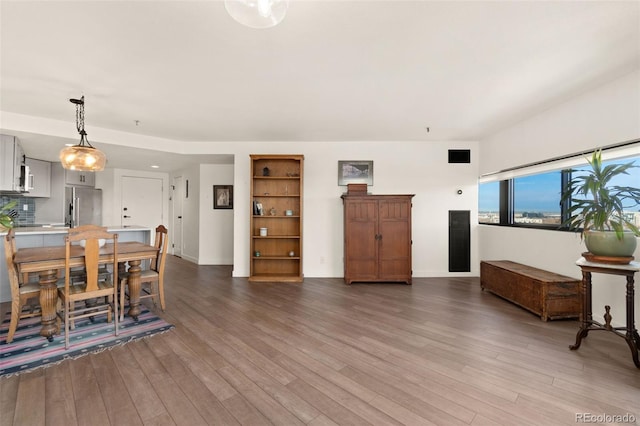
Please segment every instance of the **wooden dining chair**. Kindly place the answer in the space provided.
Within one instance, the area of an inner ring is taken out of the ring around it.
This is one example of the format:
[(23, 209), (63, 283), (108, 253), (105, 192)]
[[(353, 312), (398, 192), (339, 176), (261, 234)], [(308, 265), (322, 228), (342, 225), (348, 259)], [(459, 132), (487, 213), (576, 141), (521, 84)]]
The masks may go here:
[[(82, 318), (92, 318), (99, 314), (107, 313), (107, 322), (114, 321), (115, 329), (115, 336), (119, 334), (118, 301), (117, 293), (118, 255), (117, 247), (118, 234), (107, 233), (106, 227), (87, 226), (74, 227), (65, 238), (65, 270), (64, 287), (59, 288), (58, 295), (62, 302), (63, 307), (62, 318), (64, 322), (65, 338), (65, 348), (69, 348), (69, 338), (70, 328), (75, 324), (75, 320)], [(113, 256), (112, 262), (113, 272), (109, 280), (103, 281), (98, 279), (99, 273), (100, 239), (112, 244)], [(86, 278), (83, 283), (73, 284), (71, 277), (71, 267), (72, 251), (82, 250), (84, 257), (84, 265), (86, 272)], [(84, 307), (76, 306), (76, 302), (86, 302)], [(86, 303), (95, 298), (95, 303)], [(79, 246), (73, 243), (79, 243)]]
[[(149, 269), (141, 271), (141, 294), (140, 299), (147, 298), (151, 298), (156, 307), (158, 298), (162, 311), (165, 311), (164, 283), (164, 270), (168, 241), (167, 242), (168, 232), (166, 226), (160, 225), (156, 229), (155, 240), (154, 245), (158, 251), (158, 255), (151, 262)], [(126, 290), (128, 282), (127, 279), (128, 275), (126, 272), (121, 279), (120, 294), (120, 306), (124, 306), (125, 296), (128, 297)], [(121, 312), (121, 322), (124, 317), (124, 309)]]
[[(11, 314), (9, 328), (6, 340), (6, 343), (11, 343), (18, 325), (19, 320), (32, 317), (41, 316), (41, 311), (39, 301), (40, 288), (37, 282), (32, 283), (26, 282), (23, 283), (14, 260), (16, 250), (15, 239), (15, 233), (13, 229), (9, 229), (4, 239), (5, 258), (7, 266), (12, 299), (11, 304)], [(35, 298), (35, 303), (32, 302)]]
[[(86, 269), (82, 267), (71, 268), (70, 277), (72, 285), (81, 283), (86, 282)], [(68, 231), (70, 235), (79, 232), (83, 232), (90, 229), (105, 229), (98, 225), (89, 224), (87, 225), (83, 225), (79, 227), (71, 228)], [(98, 279), (102, 281), (109, 279), (110, 273), (106, 265), (102, 264), (99, 267), (98, 275)]]

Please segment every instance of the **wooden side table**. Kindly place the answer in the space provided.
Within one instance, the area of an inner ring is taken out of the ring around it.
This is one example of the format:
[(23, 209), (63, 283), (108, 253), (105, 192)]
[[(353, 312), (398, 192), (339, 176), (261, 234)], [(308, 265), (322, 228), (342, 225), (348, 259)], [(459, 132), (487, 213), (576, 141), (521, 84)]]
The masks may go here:
[[(640, 361), (638, 353), (640, 346), (640, 337), (635, 327), (634, 312), (634, 274), (640, 270), (640, 262), (631, 262), (625, 265), (619, 265), (589, 262), (583, 256), (575, 262), (582, 269), (582, 301), (581, 326), (576, 336), (576, 344), (568, 346), (572, 350), (577, 350), (580, 346), (582, 339), (587, 337), (590, 330), (603, 330), (612, 332), (625, 339), (631, 351), (633, 360), (636, 367), (640, 368)], [(592, 273), (597, 273), (626, 276), (626, 327), (612, 327), (611, 320), (610, 307), (605, 305), (604, 324), (593, 320), (592, 309)]]

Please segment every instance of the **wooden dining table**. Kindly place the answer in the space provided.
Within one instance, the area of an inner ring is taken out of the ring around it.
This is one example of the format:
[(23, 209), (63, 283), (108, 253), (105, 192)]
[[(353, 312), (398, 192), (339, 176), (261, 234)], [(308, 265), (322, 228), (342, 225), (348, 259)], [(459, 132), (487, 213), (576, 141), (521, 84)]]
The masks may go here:
[[(59, 334), (59, 324), (56, 318), (58, 271), (65, 268), (65, 245), (58, 246), (27, 248), (18, 249), (14, 257), (14, 261), (19, 269), (19, 273), (39, 273), (40, 294), (39, 298), (42, 311), (41, 328), (40, 334), (52, 342), (54, 335)], [(128, 281), (130, 306), (127, 314), (136, 321), (141, 311), (140, 300), (141, 281), (140, 283), (141, 264), (142, 260), (150, 260), (157, 257), (159, 251), (154, 246), (139, 242), (123, 242), (118, 244), (118, 262), (123, 268), (119, 268), (119, 272), (124, 272), (125, 263), (128, 263)], [(72, 246), (71, 252), (70, 267), (84, 267), (84, 249), (79, 246)], [(105, 244), (100, 250), (99, 262), (105, 264), (113, 262), (113, 244)]]

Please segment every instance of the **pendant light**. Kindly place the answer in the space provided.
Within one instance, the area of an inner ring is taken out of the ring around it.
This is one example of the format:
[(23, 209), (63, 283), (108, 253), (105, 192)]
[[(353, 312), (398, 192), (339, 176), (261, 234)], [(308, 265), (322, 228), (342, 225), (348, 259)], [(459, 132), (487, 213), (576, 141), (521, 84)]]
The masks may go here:
[(63, 167), (70, 170), (85, 171), (100, 171), (104, 170), (106, 162), (106, 155), (101, 151), (93, 147), (89, 142), (87, 138), (87, 134), (84, 128), (84, 96), (80, 99), (70, 99), (70, 102), (76, 105), (76, 126), (81, 138), (79, 144), (63, 148), (60, 152), (59, 157)]
[(286, 14), (288, 7), (288, 0), (225, 0), (225, 8), (234, 20), (246, 26), (253, 28), (267, 28), (275, 26), (283, 20)]

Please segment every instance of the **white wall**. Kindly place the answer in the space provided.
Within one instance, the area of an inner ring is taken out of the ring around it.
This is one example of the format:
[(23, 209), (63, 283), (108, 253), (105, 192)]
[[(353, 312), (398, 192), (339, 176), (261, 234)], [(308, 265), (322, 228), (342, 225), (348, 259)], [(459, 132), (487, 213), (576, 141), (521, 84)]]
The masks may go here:
[[(414, 194), (412, 215), (413, 231), (413, 273), (414, 277), (465, 275), (478, 275), (477, 226), (472, 224), (472, 272), (452, 274), (448, 272), (448, 210), (470, 210), (472, 218), (477, 216), (477, 195), (476, 186), (478, 171), (477, 142), (420, 142), (408, 143), (376, 142), (314, 142), (310, 143), (270, 143), (268, 151), (263, 148), (265, 144), (236, 143), (234, 179), (235, 183), (234, 232), (234, 276), (247, 276), (249, 272), (249, 224), (248, 213), (250, 209), (249, 190), (250, 166), (249, 155), (265, 153), (303, 154), (305, 158), (304, 166), (303, 271), (307, 277), (343, 277), (343, 216), (341, 195), (347, 189), (337, 185), (337, 165), (339, 160), (374, 160), (374, 184), (368, 191), (377, 194)], [(472, 164), (448, 164), (448, 149), (472, 149)], [(463, 195), (457, 195), (458, 188), (463, 190)]]
[[(481, 141), (481, 172), (486, 173), (571, 153), (589, 150), (597, 147), (640, 138), (640, 71), (630, 74), (502, 131)], [(480, 260), (508, 259), (577, 278), (581, 278), (580, 270), (574, 263), (585, 249), (577, 234), (562, 232), (480, 225), (478, 235)], [(612, 306), (613, 323), (623, 326), (625, 319), (625, 282), (623, 278), (598, 274), (593, 274), (593, 298), (594, 316), (601, 320), (605, 304)], [(640, 312), (640, 298), (635, 297), (636, 312)], [(640, 260), (640, 245), (633, 256)]]
[[(233, 185), (234, 165), (222, 165), (202, 164), (200, 168), (200, 185), (199, 232), (200, 236), (198, 264), (213, 265), (233, 265), (234, 231), (233, 221), (234, 217), (234, 209), (213, 209), (213, 185)], [(247, 213), (244, 217), (249, 217)]]
[[(190, 198), (186, 200), (183, 214), (186, 248), (182, 256), (199, 264), (234, 264), (234, 276), (249, 276), (250, 154), (276, 153), (304, 155), (303, 251), (303, 272), (308, 277), (343, 277), (343, 217), (341, 195), (347, 189), (337, 185), (337, 165), (339, 160), (374, 160), (374, 185), (368, 189), (375, 194), (414, 194), (412, 218), (413, 224), (413, 269), (415, 277), (436, 276), (475, 276), (479, 274), (477, 242), (477, 225), (471, 225), (472, 251), (472, 271), (468, 273), (448, 273), (448, 210), (470, 210), (472, 219), (477, 216), (477, 194), (476, 185), (478, 173), (477, 142), (419, 142), (398, 144), (385, 142), (271, 142), (266, 151), (264, 143), (243, 142), (231, 144), (203, 144), (198, 148), (207, 153), (233, 154), (235, 158), (234, 166), (202, 165), (198, 174), (192, 168), (174, 173), (190, 181)], [(213, 184), (234, 184), (234, 210), (212, 210), (212, 188)], [(472, 149), (472, 164), (448, 164), (448, 149)], [(198, 201), (191, 197), (195, 190), (201, 191)], [(193, 242), (197, 242), (199, 250), (193, 250)], [(462, 195), (457, 194), (458, 189), (464, 190)]]

